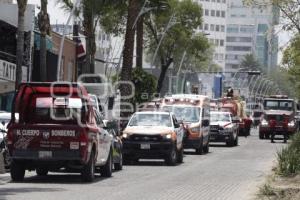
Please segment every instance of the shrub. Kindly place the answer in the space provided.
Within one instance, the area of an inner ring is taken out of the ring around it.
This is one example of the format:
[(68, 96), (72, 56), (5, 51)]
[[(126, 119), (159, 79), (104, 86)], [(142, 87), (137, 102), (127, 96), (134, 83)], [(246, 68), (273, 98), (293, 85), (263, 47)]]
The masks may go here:
[(293, 175), (300, 172), (300, 134), (298, 133), (293, 136), (290, 144), (277, 153), (277, 162), (278, 160), (277, 172), (279, 175), (286, 176)]

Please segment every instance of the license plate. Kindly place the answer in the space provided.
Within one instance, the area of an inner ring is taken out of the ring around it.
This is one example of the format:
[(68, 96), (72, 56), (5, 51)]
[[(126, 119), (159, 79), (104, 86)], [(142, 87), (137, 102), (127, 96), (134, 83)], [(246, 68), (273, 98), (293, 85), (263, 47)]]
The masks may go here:
[(50, 151), (39, 151), (39, 158), (51, 158), (52, 156), (52, 152)]
[(141, 144), (140, 148), (143, 149), (148, 150), (146, 149), (150, 149), (150, 144)]

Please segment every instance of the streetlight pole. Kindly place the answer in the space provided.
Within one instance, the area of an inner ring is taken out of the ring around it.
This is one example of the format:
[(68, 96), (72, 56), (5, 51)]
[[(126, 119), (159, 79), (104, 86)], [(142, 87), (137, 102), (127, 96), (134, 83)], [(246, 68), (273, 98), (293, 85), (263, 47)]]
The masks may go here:
[(259, 96), (262, 96), (263, 92), (265, 89), (266, 87), (267, 89), (267, 86), (271, 83), (273, 82), (269, 80), (267, 80), (263, 86), (262, 86), (260, 91)]
[(258, 82), (260, 82), (262, 80), (264, 79), (260, 79), (260, 81), (259, 81), (259, 75), (257, 80), (256, 80), (252, 89), (249, 96), (251, 97), (251, 95), (253, 95), (255, 88)]

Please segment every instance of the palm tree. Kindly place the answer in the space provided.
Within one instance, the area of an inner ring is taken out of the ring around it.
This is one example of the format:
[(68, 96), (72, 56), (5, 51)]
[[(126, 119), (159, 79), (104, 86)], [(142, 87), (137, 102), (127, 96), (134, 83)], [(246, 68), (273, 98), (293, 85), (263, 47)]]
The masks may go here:
[(49, 16), (47, 12), (47, 0), (41, 0), (41, 10), (39, 14), (38, 15), (38, 21), (40, 32), (40, 80), (43, 81), (47, 81), (47, 59), (46, 61), (47, 56), (46, 39), (47, 33), (49, 36), (50, 32), (50, 23)]
[(257, 60), (253, 54), (247, 54), (247, 56), (246, 54), (241, 62), (241, 67), (246, 68), (252, 70), (259, 70), (260, 66), (260, 64), (258, 60)]
[(23, 62), (24, 44), (24, 29), (25, 13), (27, 5), (27, 0), (17, 0), (18, 8), (18, 20), (17, 39), (16, 58), (16, 75), (15, 88), (18, 89), (18, 85), (21, 83), (22, 77), (22, 66)]

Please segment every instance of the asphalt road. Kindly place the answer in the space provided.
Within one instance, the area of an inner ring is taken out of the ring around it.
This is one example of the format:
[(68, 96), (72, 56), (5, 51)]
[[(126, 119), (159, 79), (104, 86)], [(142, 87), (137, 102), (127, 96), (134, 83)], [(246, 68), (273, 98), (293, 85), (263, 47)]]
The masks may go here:
[(173, 167), (165, 166), (163, 162), (143, 161), (131, 166), (125, 166), (123, 171), (114, 173), (112, 178), (104, 179), (98, 176), (94, 183), (86, 184), (82, 183), (79, 175), (75, 174), (51, 174), (46, 177), (37, 177), (34, 172), (26, 173), (26, 177), (24, 183), (18, 183), (4, 182), (3, 179), (8, 178), (8, 174), (0, 176), (0, 200), (9, 199), (17, 200), (21, 199), (40, 200), (56, 200), (61, 199), (80, 200), (84, 199), (119, 200), (166, 200), (177, 199), (181, 200), (185, 199), (200, 200), (222, 200), (220, 199), (237, 200), (252, 199), (257, 191), (258, 187), (264, 180), (265, 175), (269, 173), (274, 163), (277, 151), (284, 145), (280, 141), (272, 145), (269, 140), (259, 140), (255, 130), (252, 134), (249, 138), (240, 137), (239, 146), (230, 148), (222, 145), (216, 145), (210, 148), (210, 153), (205, 155), (196, 155), (189, 151), (185, 155), (183, 164)]

